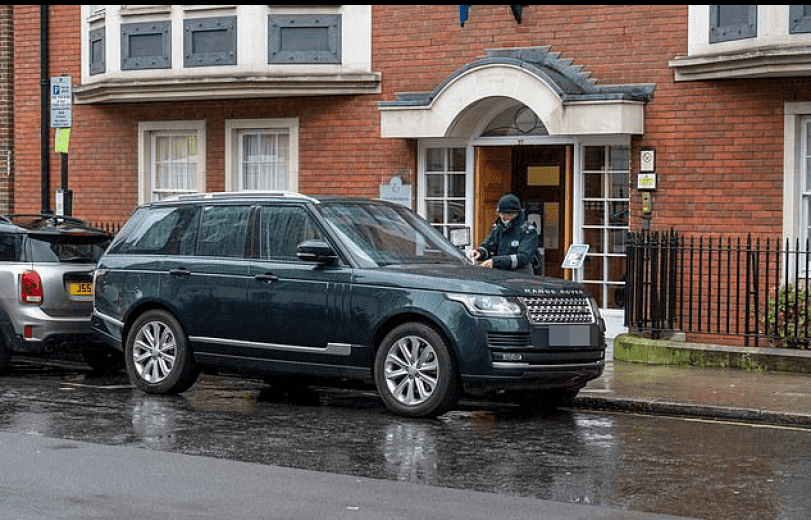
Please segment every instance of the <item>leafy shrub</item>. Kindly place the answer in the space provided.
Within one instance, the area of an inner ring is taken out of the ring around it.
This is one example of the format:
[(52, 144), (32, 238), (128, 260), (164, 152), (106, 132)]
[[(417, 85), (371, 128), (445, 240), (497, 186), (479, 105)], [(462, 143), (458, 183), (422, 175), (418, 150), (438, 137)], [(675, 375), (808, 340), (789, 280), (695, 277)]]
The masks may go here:
[(808, 288), (797, 287), (793, 284), (787, 285), (776, 290), (772, 289), (772, 294), (767, 301), (765, 312), (761, 317), (761, 333), (768, 333), (773, 340), (774, 346), (784, 347), (809, 348), (811, 340), (808, 335), (811, 331), (811, 323), (809, 323), (809, 306), (811, 306), (811, 293)]

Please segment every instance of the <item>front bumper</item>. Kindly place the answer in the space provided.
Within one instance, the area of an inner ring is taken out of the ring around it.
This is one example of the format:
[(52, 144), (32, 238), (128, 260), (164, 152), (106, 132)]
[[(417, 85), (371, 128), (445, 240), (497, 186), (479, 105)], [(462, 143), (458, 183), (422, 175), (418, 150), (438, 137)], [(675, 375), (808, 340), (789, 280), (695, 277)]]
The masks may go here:
[(473, 318), (456, 345), (461, 345), (460, 375), (465, 393), (476, 396), (512, 391), (533, 392), (561, 389), (578, 389), (602, 375), (604, 369), (606, 348), (604, 324), (601, 319), (589, 323), (534, 325), (525, 320), (478, 320)]

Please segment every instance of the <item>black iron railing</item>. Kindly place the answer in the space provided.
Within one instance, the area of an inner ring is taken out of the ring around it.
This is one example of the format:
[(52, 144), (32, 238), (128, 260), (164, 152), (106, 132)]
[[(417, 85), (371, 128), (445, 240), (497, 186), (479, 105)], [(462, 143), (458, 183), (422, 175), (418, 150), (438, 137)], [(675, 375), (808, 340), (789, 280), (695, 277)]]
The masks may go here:
[(681, 236), (674, 231), (660, 232), (629, 233), (627, 240), (627, 257), (625, 322), (631, 328), (658, 337), (663, 334), (677, 331), (700, 334), (714, 334), (741, 337), (745, 345), (767, 346), (807, 347), (811, 341), (811, 327), (807, 321), (811, 302), (808, 275), (811, 271), (811, 257), (807, 240), (803, 249), (799, 241), (781, 243), (780, 239), (731, 236)]

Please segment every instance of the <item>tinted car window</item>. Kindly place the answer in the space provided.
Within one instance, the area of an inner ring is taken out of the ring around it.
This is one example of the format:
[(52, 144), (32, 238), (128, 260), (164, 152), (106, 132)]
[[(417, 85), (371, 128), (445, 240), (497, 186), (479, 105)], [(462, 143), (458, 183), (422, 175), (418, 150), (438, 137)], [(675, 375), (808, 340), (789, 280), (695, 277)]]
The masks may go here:
[(140, 209), (132, 217), (127, 225), (120, 232), (121, 239), (115, 241), (110, 252), (123, 253), (160, 254), (193, 255), (197, 236), (199, 208), (195, 206), (184, 206), (172, 208)]
[(246, 242), (247, 228), (250, 212), (250, 206), (233, 206), (227, 205), (206, 207), (203, 212), (198, 249), (198, 255), (205, 256), (240, 257), (244, 255)]
[(71, 236), (63, 234), (55, 235), (44, 235), (32, 234), (28, 236), (31, 256), (30, 261), (41, 263), (64, 263), (68, 262), (81, 263), (96, 263), (109, 243), (109, 238), (95, 235), (85, 236)]
[(384, 265), (410, 263), (466, 263), (465, 256), (449, 243), (437, 230), (405, 208), (401, 209), (390, 206), (346, 203), (323, 205), (319, 208), (322, 214), (359, 258), (370, 261), (379, 266)]
[(20, 257), (21, 247), (23, 235), (19, 234), (4, 234), (0, 236), (0, 261), (18, 261)]
[(323, 235), (312, 218), (304, 208), (296, 206), (264, 206), (261, 213), (260, 226), (260, 257), (264, 259), (272, 259), (297, 261), (296, 251), (298, 244), (309, 239), (323, 239)]

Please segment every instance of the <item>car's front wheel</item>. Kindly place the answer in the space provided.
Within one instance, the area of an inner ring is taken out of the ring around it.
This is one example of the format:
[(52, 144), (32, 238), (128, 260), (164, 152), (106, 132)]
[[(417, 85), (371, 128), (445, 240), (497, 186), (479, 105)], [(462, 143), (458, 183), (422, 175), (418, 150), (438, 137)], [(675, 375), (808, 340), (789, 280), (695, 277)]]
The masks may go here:
[(436, 416), (446, 412), (455, 405), (458, 399), (457, 375), (452, 356), (446, 341), (432, 328), (422, 323), (406, 323), (395, 328), (383, 339), (376, 355), (374, 370), (375, 382), (379, 393), (387, 408), (400, 415), (414, 417)]
[(125, 349), (125, 359), (128, 373), (133, 383), (144, 392), (159, 394), (177, 394), (189, 389), (195, 383), (200, 371), (199, 366), (195, 363), (184, 332), (178, 321), (170, 314), (164, 311), (154, 310), (143, 314), (135, 321), (127, 338)]

